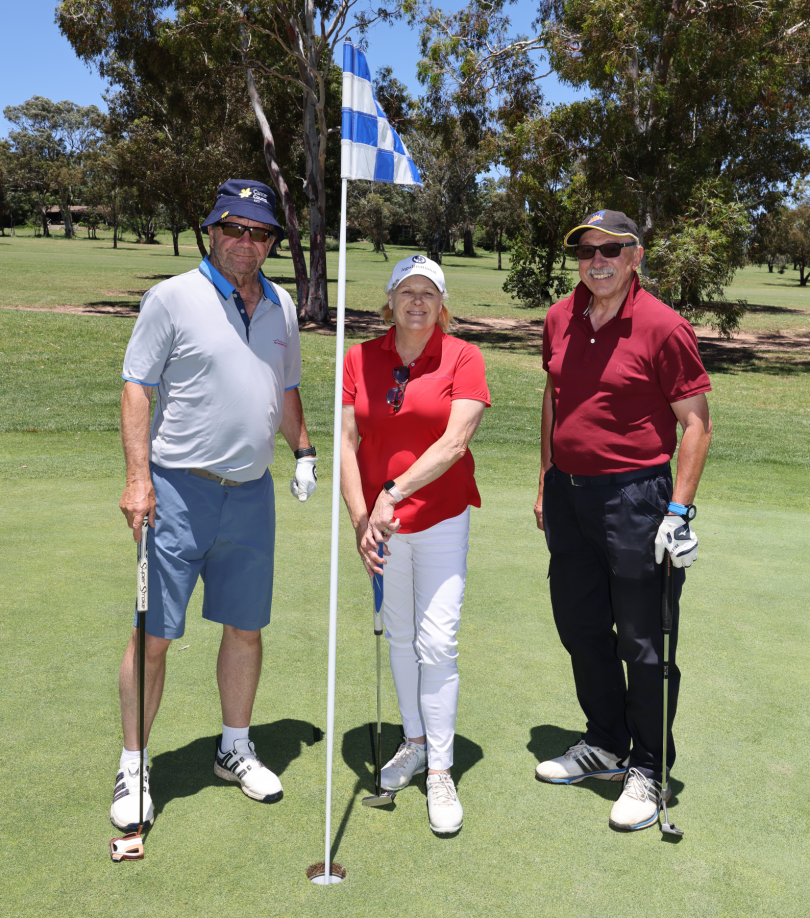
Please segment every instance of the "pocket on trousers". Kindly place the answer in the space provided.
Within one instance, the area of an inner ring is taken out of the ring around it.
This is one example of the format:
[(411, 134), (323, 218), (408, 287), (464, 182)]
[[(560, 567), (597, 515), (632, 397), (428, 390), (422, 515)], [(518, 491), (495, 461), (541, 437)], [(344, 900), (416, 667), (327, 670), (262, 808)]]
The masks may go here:
[(621, 488), (605, 505), (607, 545), (611, 569), (616, 576), (628, 579), (647, 579), (656, 575), (654, 552), (654, 543), (657, 532), (666, 510), (656, 479), (638, 483), (632, 482)]

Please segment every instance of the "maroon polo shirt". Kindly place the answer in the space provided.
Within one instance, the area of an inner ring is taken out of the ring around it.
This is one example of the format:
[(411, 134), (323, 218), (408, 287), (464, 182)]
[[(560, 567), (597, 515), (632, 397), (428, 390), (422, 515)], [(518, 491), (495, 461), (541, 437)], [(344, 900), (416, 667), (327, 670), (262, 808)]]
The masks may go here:
[[(412, 363), (402, 405), (397, 413), (387, 402), (387, 392), (396, 385), (391, 371), (403, 363), (395, 348), (395, 327), (391, 328), (385, 336), (354, 345), (348, 350), (344, 364), (343, 404), (354, 406), (360, 441), (357, 457), (367, 511), (371, 511), (384, 483), (406, 472), (422, 454), (446, 432), (453, 399), (470, 399), (490, 404), (483, 357), (478, 347), (443, 333), (437, 324), (422, 354)], [(474, 477), (475, 465), (470, 449), (436, 480), (424, 486), (396, 506), (395, 515), (401, 522), (400, 533), (419, 532), (460, 514), (470, 505), (480, 508), (481, 500)]]
[(670, 404), (711, 390), (710, 382), (699, 355), (695, 333), (686, 319), (642, 289), (635, 274), (627, 297), (615, 317), (595, 333), (587, 313), (591, 294), (584, 283), (579, 283), (571, 296), (550, 307), (543, 330), (543, 368), (551, 374), (555, 397), (555, 421), (553, 433), (553, 463), (566, 474), (591, 475), (625, 472), (669, 462), (677, 445), (677, 422)]

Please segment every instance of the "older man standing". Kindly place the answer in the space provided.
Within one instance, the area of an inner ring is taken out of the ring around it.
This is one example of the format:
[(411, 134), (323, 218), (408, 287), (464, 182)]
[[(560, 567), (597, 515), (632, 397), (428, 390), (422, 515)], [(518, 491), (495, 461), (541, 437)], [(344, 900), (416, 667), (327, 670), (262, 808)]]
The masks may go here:
[[(149, 521), (149, 611), (146, 617), (145, 731), (147, 739), (161, 700), (169, 644), (184, 633), (186, 608), (199, 575), (204, 581), (203, 617), (223, 626), (216, 672), (222, 708), (222, 732), (214, 754), (215, 775), (239, 783), (246, 796), (268, 804), (282, 798), (280, 780), (258, 760), (248, 729), (262, 664), (261, 629), (270, 622), (275, 528), (274, 485), (267, 466), (273, 461), (275, 434), (280, 430), (298, 460), (291, 490), (302, 502), (316, 489), (315, 452), (308, 438), (300, 396), (301, 353), (296, 311), (289, 295), (262, 276), (261, 267), (281, 230), (275, 216), (275, 195), (265, 184), (247, 180), (229, 180), (219, 187), (216, 206), (203, 225), (208, 228), (211, 252), (195, 270), (158, 284), (146, 293), (124, 360), (121, 428), (128, 475), (120, 506), (137, 542), (145, 515)], [(119, 684), (124, 743), (110, 816), (114, 825), (125, 832), (138, 828), (140, 765), (138, 715), (137, 633), (134, 628), (120, 670)], [(149, 768), (144, 764), (144, 821), (155, 820), (149, 790)], [(150, 405), (154, 388), (158, 395), (150, 431)]]
[[(695, 513), (693, 502), (709, 449), (711, 429), (706, 393), (711, 389), (690, 323), (641, 288), (636, 272), (643, 256), (636, 224), (623, 213), (605, 210), (594, 213), (568, 234), (564, 243), (575, 248), (581, 281), (571, 296), (549, 308), (543, 335), (543, 365), (548, 375), (542, 409), (542, 472), (534, 511), (539, 529), (544, 529), (551, 557), (549, 572), (552, 608), (560, 639), (571, 657), (577, 696), (586, 718), (585, 736), (565, 753), (536, 766), (537, 777), (550, 783), (573, 784), (588, 778), (624, 782), (623, 792), (612, 808), (609, 824), (617, 830), (637, 830), (656, 823), (661, 802), (663, 677), (663, 638), (660, 619), (663, 553), (669, 550), (675, 570), (675, 606), (671, 646), (669, 730), (675, 715), (680, 675), (674, 664), (678, 624), (678, 602), (688, 568), (697, 555), (697, 539), (689, 524)], [(676, 448), (678, 422), (683, 430), (674, 489), (669, 464)], [(671, 768), (676, 754), (670, 731), (667, 766)]]

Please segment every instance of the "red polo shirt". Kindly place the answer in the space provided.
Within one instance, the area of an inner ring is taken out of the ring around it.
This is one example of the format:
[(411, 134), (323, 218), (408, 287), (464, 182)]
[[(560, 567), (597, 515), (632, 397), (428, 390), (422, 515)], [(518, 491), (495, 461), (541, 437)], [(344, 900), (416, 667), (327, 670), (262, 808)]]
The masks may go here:
[[(410, 374), (401, 408), (397, 413), (387, 403), (387, 391), (396, 385), (391, 371), (403, 363), (395, 348), (395, 328), (391, 328), (385, 336), (352, 346), (347, 353), (344, 364), (343, 405), (354, 405), (356, 421), (361, 438), (357, 457), (367, 509), (370, 513), (384, 483), (406, 472), (422, 454), (446, 432), (452, 401), (456, 399), (473, 399), (491, 405), (483, 357), (478, 347), (444, 334), (437, 325), (422, 355), (410, 365)], [(480, 508), (481, 500), (474, 478), (475, 465), (472, 454), (468, 449), (466, 454), (438, 478), (398, 504), (395, 516), (401, 520), (401, 533), (420, 532), (463, 512), (469, 504)]]
[(669, 462), (676, 448), (677, 421), (670, 404), (711, 390), (710, 381), (700, 359), (696, 337), (689, 323), (672, 309), (642, 289), (635, 275), (628, 296), (614, 318), (595, 333), (586, 312), (592, 295), (584, 283), (579, 283), (571, 296), (553, 305), (546, 316), (543, 335), (543, 368), (551, 374), (555, 395), (555, 421), (553, 435), (553, 462), (566, 474), (591, 475), (624, 472)]

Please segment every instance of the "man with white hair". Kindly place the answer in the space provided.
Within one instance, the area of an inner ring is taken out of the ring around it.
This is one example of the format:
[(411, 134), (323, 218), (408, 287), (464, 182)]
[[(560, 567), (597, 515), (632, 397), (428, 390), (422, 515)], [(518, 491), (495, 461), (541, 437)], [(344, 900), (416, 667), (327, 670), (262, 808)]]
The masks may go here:
[[(636, 224), (623, 213), (601, 209), (568, 233), (564, 244), (575, 248), (581, 281), (571, 296), (550, 307), (543, 331), (543, 366), (548, 375), (543, 399), (541, 436), (542, 470), (534, 513), (550, 550), (549, 580), (553, 612), (560, 639), (571, 657), (577, 696), (586, 718), (586, 734), (564, 754), (537, 765), (536, 777), (552, 784), (573, 784), (589, 778), (624, 782), (623, 792), (612, 808), (608, 824), (619, 830), (639, 830), (657, 822), (662, 792), (663, 635), (661, 628), (662, 560), (669, 551), (674, 569), (674, 601), (669, 685), (668, 770), (676, 758), (670, 729), (676, 712), (680, 673), (675, 663), (678, 628), (678, 604), (686, 571), (697, 556), (697, 539), (689, 524), (695, 513), (693, 502), (709, 449), (711, 429), (706, 393), (712, 388), (699, 356), (695, 334), (687, 321), (641, 288), (636, 272), (643, 257)], [(669, 464), (677, 446), (677, 423), (683, 428), (674, 488)]]

